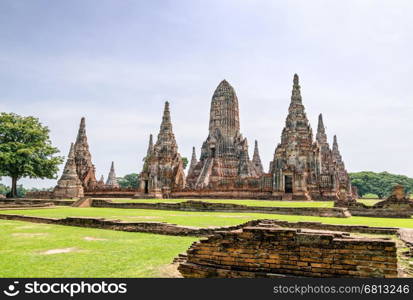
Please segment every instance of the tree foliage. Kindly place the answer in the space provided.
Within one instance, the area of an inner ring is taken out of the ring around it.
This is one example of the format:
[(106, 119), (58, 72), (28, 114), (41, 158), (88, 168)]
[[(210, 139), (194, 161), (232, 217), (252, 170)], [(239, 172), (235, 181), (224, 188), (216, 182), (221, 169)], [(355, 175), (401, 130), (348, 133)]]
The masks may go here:
[(9, 188), (3, 184), (0, 183), (0, 193), (1, 195), (5, 195), (9, 192)]
[(23, 117), (13, 113), (0, 113), (0, 176), (7, 176), (12, 178), (12, 183), (11, 196), (17, 196), (17, 181), (21, 178), (25, 177), (36, 178), (55, 178), (58, 171), (58, 167), (63, 161), (63, 157), (55, 156), (60, 150), (52, 146), (49, 136), (49, 129), (41, 124), (37, 118), (33, 117)]
[(118, 179), (118, 182), (121, 188), (134, 188), (134, 189), (138, 188), (138, 184), (139, 176), (137, 173), (130, 173), (132, 174), (128, 174), (123, 177), (116, 178)]
[(402, 184), (405, 188), (406, 194), (409, 194), (413, 192), (413, 179), (403, 175), (399, 175), (391, 174), (387, 172), (376, 173), (368, 171), (362, 171), (364, 172), (350, 173), (349, 174), (352, 184), (358, 188), (358, 192), (360, 196), (368, 194), (374, 194), (381, 198), (389, 196), (393, 187), (397, 184)]
[(185, 157), (180, 158), (182, 159), (183, 165), (183, 169), (187, 169), (186, 168), (188, 164), (188, 159)]

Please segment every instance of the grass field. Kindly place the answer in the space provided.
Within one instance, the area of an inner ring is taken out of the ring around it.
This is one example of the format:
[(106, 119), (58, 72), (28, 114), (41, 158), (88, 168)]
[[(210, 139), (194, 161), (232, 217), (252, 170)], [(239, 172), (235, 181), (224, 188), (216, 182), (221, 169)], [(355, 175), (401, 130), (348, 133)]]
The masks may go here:
[[(291, 201), (257, 200), (249, 200), (227, 199), (163, 199), (109, 199), (112, 201), (118, 203), (156, 203), (160, 202), (165, 203), (177, 203), (192, 200), (214, 203), (228, 203), (252, 206), (280, 207), (333, 207), (334, 203), (331, 201)], [(358, 201), (363, 203), (367, 205), (373, 205), (381, 200), (369, 199), (359, 199)], [(103, 200), (109, 200), (108, 198)]]
[(199, 238), (191, 237), (178, 237), (141, 233), (133, 233), (105, 230), (23, 222), (0, 220), (1, 233), (0, 238), (0, 277), (169, 277), (174, 272), (169, 265), (176, 255), (187, 250), (190, 244)]
[(300, 221), (313, 221), (334, 224), (352, 224), (374, 226), (403, 227), (408, 228), (413, 228), (413, 219), (399, 219), (358, 217), (343, 218), (321, 217), (287, 215), (248, 213), (199, 212), (168, 211), (160, 210), (126, 209), (100, 208), (86, 208), (56, 207), (58, 208), (14, 210), (2, 210), (0, 213), (28, 215), (31, 216), (56, 217), (61, 218), (69, 216), (99, 217), (110, 219), (118, 219), (130, 221), (151, 221), (164, 222), (183, 225), (203, 227), (212, 226), (223, 226), (236, 225), (254, 219), (276, 219), (295, 222)]

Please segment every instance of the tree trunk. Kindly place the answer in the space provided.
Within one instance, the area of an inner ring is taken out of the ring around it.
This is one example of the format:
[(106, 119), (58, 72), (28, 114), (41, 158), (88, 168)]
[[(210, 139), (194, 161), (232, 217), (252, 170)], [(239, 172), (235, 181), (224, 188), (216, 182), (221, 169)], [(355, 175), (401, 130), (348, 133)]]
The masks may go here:
[(17, 182), (18, 178), (16, 177), (12, 177), (12, 182), (11, 193), (11, 197), (13, 198), (17, 197)]

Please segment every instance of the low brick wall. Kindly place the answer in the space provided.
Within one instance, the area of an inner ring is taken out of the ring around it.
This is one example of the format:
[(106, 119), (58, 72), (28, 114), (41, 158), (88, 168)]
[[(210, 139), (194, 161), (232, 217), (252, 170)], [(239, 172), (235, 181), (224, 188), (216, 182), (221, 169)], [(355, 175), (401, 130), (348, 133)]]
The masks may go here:
[(5, 199), (0, 199), (0, 205), (9, 206), (15, 205), (22, 206), (26, 206), (28, 207), (32, 205), (34, 206), (52, 204), (58, 206), (69, 206), (71, 205), (76, 201), (72, 200), (64, 200), (42, 199), (38, 199), (18, 198), (9, 198)]
[(406, 245), (410, 250), (410, 256), (412, 256), (413, 258), (413, 229), (407, 228), (400, 228), (397, 235)]
[(138, 192), (137, 190), (133, 190), (125, 189), (127, 190), (115, 189), (113, 190), (87, 190), (84, 192), (84, 196), (87, 197), (109, 198), (131, 198)]
[(171, 198), (198, 198), (203, 199), (201, 198), (208, 199), (251, 199), (270, 200), (274, 200), (277, 198), (273, 196), (271, 191), (248, 191), (236, 190), (230, 191), (208, 190), (207, 189), (203, 190), (177, 191), (171, 192)]
[(356, 239), (339, 233), (303, 232), (297, 229), (258, 227), (245, 227), (241, 230), (219, 233), (205, 240), (193, 243), (187, 252), (187, 260), (179, 265), (178, 269), (184, 277), (190, 278), (225, 277), (229, 278), (250, 277), (283, 277), (287, 276), (328, 277), (398, 277), (396, 245), (393, 241), (381, 239)]
[(187, 226), (183, 226), (159, 222), (128, 222), (117, 220), (109, 220), (101, 218), (74, 217), (60, 218), (37, 217), (12, 214), (0, 214), (0, 219), (24, 221), (39, 223), (52, 223), (62, 225), (85, 227), (108, 229), (135, 232), (145, 232), (158, 234), (175, 235), (183, 235), (204, 236), (212, 234), (218, 231), (225, 231), (239, 229), (248, 226), (253, 226), (259, 224), (275, 227), (294, 228), (304, 228), (309, 229), (360, 233), (394, 235), (398, 233), (399, 228), (381, 227), (374, 227), (354, 225), (339, 225), (327, 224), (316, 222), (290, 222), (270, 219), (268, 220), (252, 220), (245, 223), (233, 226), (219, 227), (210, 227), (202, 228)]
[(308, 229), (321, 230), (334, 231), (355, 233), (376, 234), (393, 235), (397, 234), (399, 228), (395, 227), (377, 227), (358, 225), (347, 225), (329, 224), (318, 222), (292, 222), (276, 220), (272, 219), (266, 220), (260, 220), (260, 223), (264, 224), (268, 224), (268, 226), (272, 226), (272, 225), (289, 228), (304, 228)]
[(406, 209), (402, 210), (387, 208), (379, 208), (369, 207), (365, 206), (367, 207), (350, 207), (348, 208), (352, 216), (376, 217), (383, 218), (411, 218), (413, 214), (413, 210)]
[(9, 214), (0, 214), (0, 219), (32, 222), (37, 223), (41, 223), (61, 225), (82, 227), (106, 229), (131, 232), (140, 232), (158, 234), (180, 236), (206, 236), (211, 235), (218, 231), (227, 231), (239, 229), (245, 226), (251, 226), (257, 224), (258, 220), (251, 221), (235, 226), (213, 227), (202, 228), (178, 225), (159, 222), (128, 222), (117, 220), (110, 220), (97, 218), (77, 217), (55, 218), (39, 217)]
[(53, 192), (51, 191), (34, 191), (32, 192), (28, 192), (25, 194), (25, 198), (38, 199), (52, 199), (53, 197)]
[(275, 214), (297, 215), (330, 217), (350, 217), (351, 215), (346, 208), (324, 208), (302, 207), (274, 207), (254, 206), (250, 206), (227, 203), (215, 203), (189, 200), (191, 201), (175, 203), (164, 203), (160, 202), (156, 203), (138, 203), (134, 202), (126, 203), (116, 203), (98, 199), (93, 199), (92, 207), (119, 208), (132, 209), (154, 209), (165, 210), (188, 211), (228, 212), (260, 213)]

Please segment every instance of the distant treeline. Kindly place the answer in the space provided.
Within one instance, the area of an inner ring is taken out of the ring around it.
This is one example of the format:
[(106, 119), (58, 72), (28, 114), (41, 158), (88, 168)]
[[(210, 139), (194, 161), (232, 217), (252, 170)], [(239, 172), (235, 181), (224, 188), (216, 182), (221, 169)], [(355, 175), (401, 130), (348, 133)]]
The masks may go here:
[[(18, 185), (17, 186), (17, 196), (20, 197), (24, 197), (27, 192), (38, 191), (49, 191), (53, 189), (51, 188), (29, 188), (29, 189), (22, 187), (24, 186), (20, 184)], [(11, 189), (10, 187), (0, 183), (0, 194), (5, 195), (5, 196), (10, 193)]]
[(358, 188), (358, 192), (361, 197), (370, 194), (376, 195), (380, 198), (384, 198), (390, 195), (393, 185), (400, 184), (404, 186), (407, 194), (413, 194), (413, 179), (403, 175), (399, 175), (393, 174), (386, 172), (377, 173), (368, 171), (362, 171), (364, 172), (349, 173), (351, 180), (352, 184)]

